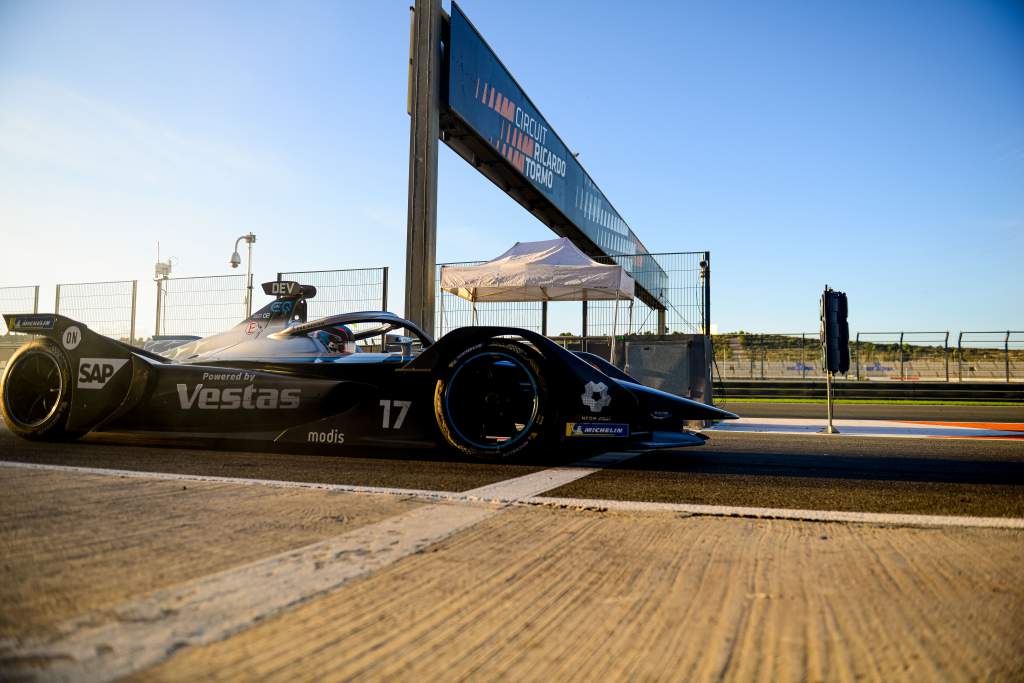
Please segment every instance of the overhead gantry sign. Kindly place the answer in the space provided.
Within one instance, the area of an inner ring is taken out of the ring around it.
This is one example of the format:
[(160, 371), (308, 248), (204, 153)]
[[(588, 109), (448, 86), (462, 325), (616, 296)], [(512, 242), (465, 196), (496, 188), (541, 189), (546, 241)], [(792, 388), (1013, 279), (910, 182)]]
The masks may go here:
[[(427, 12), (414, 20), (410, 113), (413, 117), (413, 156), (427, 141), (416, 142), (417, 111), (427, 124), (425, 100), (431, 93), (424, 78), (429, 75), (415, 59), (437, 58), (438, 134), (441, 140), (558, 235), (568, 238), (592, 258), (611, 257), (637, 281), (637, 297), (653, 309), (664, 311), (668, 276), (568, 148), (454, 1), (450, 18), (442, 14), (435, 0), (418, 0), (415, 12)], [(413, 220), (428, 218), (429, 211), (414, 211), (415, 173), (429, 155), (410, 158), (410, 259), (427, 255), (422, 254), (424, 239), (415, 236), (432, 234), (428, 227), (417, 231)], [(427, 34), (429, 13), (435, 11), (441, 16), (439, 30), (443, 47), (437, 54), (429, 54), (417, 41)], [(427, 274), (407, 261), (407, 271), (425, 279)], [(431, 300), (433, 292), (433, 253), (430, 253)], [(427, 301), (416, 301), (412, 304), (426, 313)], [(430, 174), (422, 171), (424, 183), (429, 186)], [(431, 178), (436, 192), (436, 167)]]

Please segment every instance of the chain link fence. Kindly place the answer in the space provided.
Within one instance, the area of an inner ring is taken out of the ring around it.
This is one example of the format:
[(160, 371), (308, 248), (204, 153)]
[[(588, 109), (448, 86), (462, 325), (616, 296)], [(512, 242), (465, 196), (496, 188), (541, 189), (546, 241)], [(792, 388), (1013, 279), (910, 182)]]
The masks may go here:
[(6, 335), (10, 334), (1, 314), (38, 313), (39, 289), (38, 285), (23, 286), (0, 287), (0, 335)]
[(57, 284), (54, 308), (54, 312), (81, 322), (97, 333), (132, 344), (136, 343), (135, 334), (137, 287), (137, 280), (123, 281)]
[[(388, 267), (376, 267), (377, 268), (282, 272), (278, 273), (278, 280), (296, 281), (302, 284), (312, 285), (317, 288), (317, 295), (308, 301), (307, 315), (310, 320), (336, 314), (361, 311), (387, 311)], [(260, 306), (254, 306), (255, 311)]]
[(245, 275), (170, 278), (156, 280), (157, 292), (155, 335), (188, 335), (205, 336), (226, 330), (242, 321), (246, 316), (247, 283)]
[[(1024, 381), (1024, 332), (960, 332), (955, 348), (950, 344), (951, 334), (946, 331), (929, 332), (900, 331), (896, 332), (858, 332), (850, 342), (850, 370), (845, 380), (923, 381)], [(741, 333), (714, 335), (715, 375), (723, 379), (773, 380), (778, 379), (824, 379), (819, 332), (785, 333)]]
[[(666, 253), (603, 257), (595, 260), (610, 265), (625, 265), (628, 259), (638, 280), (659, 283), (658, 291), (650, 293), (666, 304), (663, 315), (639, 299), (632, 301), (619, 301), (617, 310), (614, 301), (591, 301), (579, 303), (582, 337), (611, 336), (614, 328), (619, 334), (659, 334), (659, 318), (664, 317), (664, 333), (702, 333), (707, 326), (710, 285), (709, 274), (710, 252), (672, 252)], [(435, 282), (437, 337), (459, 327), (475, 325), (495, 325), (516, 327), (543, 333), (547, 331), (546, 306), (544, 302), (479, 302), (474, 309), (473, 303), (440, 289), (441, 269), (447, 266), (476, 266), (487, 261), (438, 263)]]
[(710, 252), (672, 252), (629, 256), (613, 256), (594, 259), (604, 264), (623, 265), (630, 260), (638, 282), (642, 278), (663, 283), (660, 291), (651, 293), (665, 303), (664, 323), (666, 330), (658, 330), (659, 317), (657, 309), (652, 308), (639, 299), (630, 302), (620, 302), (617, 313), (614, 301), (587, 301), (583, 336), (611, 336), (614, 330), (621, 334), (702, 334), (707, 326), (706, 306), (709, 300)]

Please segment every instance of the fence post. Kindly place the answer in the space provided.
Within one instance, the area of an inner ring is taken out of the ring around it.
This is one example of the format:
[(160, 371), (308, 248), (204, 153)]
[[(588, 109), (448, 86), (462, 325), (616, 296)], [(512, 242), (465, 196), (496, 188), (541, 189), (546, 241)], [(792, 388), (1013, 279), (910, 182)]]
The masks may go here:
[(857, 382), (861, 380), (860, 348), (859, 343), (859, 338), (860, 332), (857, 332), (855, 339), (855, 354), (856, 372), (856, 376)]
[(1010, 370), (1009, 349), (1009, 345), (1010, 331), (1007, 331), (1004, 340), (1005, 362), (1006, 383), (1010, 383)]
[(703, 280), (704, 310), (704, 331), (705, 335), (711, 335), (711, 322), (710, 307), (711, 303), (710, 288), (710, 252), (705, 250), (704, 255), (705, 266), (702, 270)]
[(386, 265), (383, 269), (382, 300), (382, 311), (388, 311), (388, 289), (389, 267)]
[(547, 300), (542, 302), (541, 319), (541, 332), (542, 336), (548, 336), (548, 304)]
[(136, 317), (137, 289), (138, 281), (133, 279), (132, 284), (131, 307), (130, 330), (129, 344), (134, 346), (135, 339)]
[(766, 350), (766, 345), (764, 335), (761, 338), (761, 352), (760, 371), (761, 379), (764, 380), (765, 378), (765, 369), (764, 369)]
[(54, 310), (54, 314), (59, 314), (60, 310), (60, 293), (61, 285), (57, 283), (56, 288)]
[(949, 380), (949, 350), (948, 345), (949, 335), (949, 331), (946, 331), (944, 341), (944, 354), (945, 376), (945, 380), (948, 384)]
[(805, 333), (801, 333), (801, 353), (800, 357), (801, 371), (801, 375), (802, 379), (806, 379), (805, 349)]
[(588, 303), (585, 299), (582, 303), (582, 327), (581, 331), (582, 343), (582, 351), (587, 351), (588, 323)]
[(40, 286), (36, 285), (34, 288), (34, 294), (33, 313), (38, 313), (39, 296)]
[(162, 299), (162, 284), (160, 279), (158, 278), (155, 283), (157, 288), (156, 305), (156, 317), (154, 329), (154, 336), (159, 336), (161, 328), (160, 321), (161, 317)]
[(958, 371), (958, 382), (962, 383), (962, 344), (963, 330), (958, 335), (957, 359)]
[(903, 342), (904, 336), (904, 332), (901, 332), (900, 335), (899, 346), (900, 344), (900, 380), (903, 381), (904, 379), (904, 361), (905, 363)]

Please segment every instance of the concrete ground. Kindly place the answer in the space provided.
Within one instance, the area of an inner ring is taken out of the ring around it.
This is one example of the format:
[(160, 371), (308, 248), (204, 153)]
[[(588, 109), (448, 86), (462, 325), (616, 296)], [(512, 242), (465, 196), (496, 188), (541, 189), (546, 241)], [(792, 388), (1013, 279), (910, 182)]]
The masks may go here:
[(553, 456), (523, 465), (474, 463), (432, 453), (341, 456), (305, 453), (210, 450), (205, 442), (166, 442), (155, 448), (133, 437), (95, 436), (79, 444), (52, 445), (19, 441), (0, 430), (0, 680), (418, 680), (429, 679), (596, 680), (1013, 680), (1024, 676), (1024, 443), (718, 433), (702, 448), (644, 454), (615, 454), (578, 464)]

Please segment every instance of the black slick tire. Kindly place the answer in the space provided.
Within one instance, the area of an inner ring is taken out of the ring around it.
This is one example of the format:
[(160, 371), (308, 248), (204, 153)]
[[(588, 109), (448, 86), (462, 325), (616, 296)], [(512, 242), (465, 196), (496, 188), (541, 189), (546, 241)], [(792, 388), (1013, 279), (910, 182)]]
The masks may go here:
[[(438, 431), (443, 442), (457, 452), (477, 458), (491, 460), (505, 460), (534, 453), (547, 441), (548, 428), (549, 394), (544, 374), (544, 359), (536, 350), (522, 343), (511, 340), (498, 339), (472, 345), (447, 362), (435, 384), (434, 409)], [(507, 381), (483, 382), (497, 365)], [(488, 429), (497, 423), (506, 425), (504, 434), (497, 437), (488, 436)]]
[(16, 351), (6, 365), (0, 385), (0, 412), (6, 425), (11, 432), (26, 439), (51, 441), (66, 441), (78, 438), (83, 432), (71, 432), (65, 429), (71, 404), (72, 378), (67, 357), (57, 344), (47, 338), (37, 338)]

